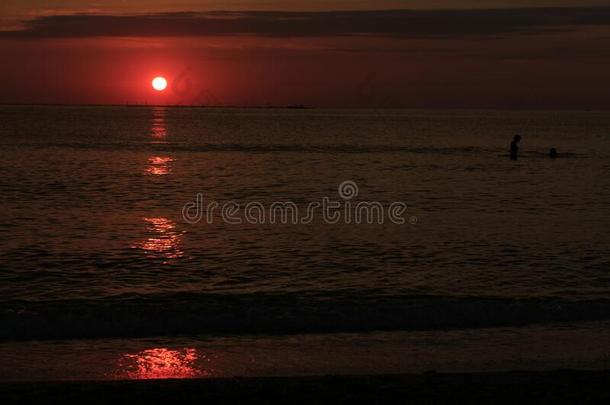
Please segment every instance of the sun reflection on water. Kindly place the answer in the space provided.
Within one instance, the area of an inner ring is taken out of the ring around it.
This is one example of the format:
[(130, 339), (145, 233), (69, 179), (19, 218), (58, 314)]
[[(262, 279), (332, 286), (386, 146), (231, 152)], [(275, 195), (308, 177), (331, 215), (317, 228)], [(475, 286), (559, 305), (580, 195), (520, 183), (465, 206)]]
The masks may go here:
[[(152, 111), (153, 115), (152, 120), (151, 132), (152, 144), (167, 144), (167, 132), (166, 117), (167, 109), (164, 107), (155, 107)], [(148, 158), (148, 165), (146, 168), (146, 173), (151, 175), (160, 176), (171, 174), (171, 164), (175, 160), (168, 156), (152, 156)]]
[(153, 143), (166, 143), (167, 132), (166, 117), (166, 108), (162, 107), (154, 107), (153, 110), (153, 114), (151, 131), (151, 135), (153, 139)]
[(146, 169), (147, 174), (160, 176), (169, 174), (171, 171), (171, 164), (174, 160), (173, 158), (169, 157), (155, 156), (151, 156), (148, 160), (149, 164)]
[(201, 363), (206, 360), (205, 356), (199, 353), (193, 348), (172, 349), (164, 348), (152, 348), (133, 354), (125, 354), (119, 359), (117, 378), (136, 379), (183, 379), (209, 377), (211, 373), (201, 367)]
[(177, 230), (177, 224), (169, 219), (164, 217), (154, 217), (152, 218), (143, 218), (147, 225), (147, 229), (148, 233), (153, 235), (142, 241), (133, 245), (134, 248), (140, 249), (151, 255), (168, 259), (173, 259), (182, 257), (184, 253), (181, 247), (183, 233)]

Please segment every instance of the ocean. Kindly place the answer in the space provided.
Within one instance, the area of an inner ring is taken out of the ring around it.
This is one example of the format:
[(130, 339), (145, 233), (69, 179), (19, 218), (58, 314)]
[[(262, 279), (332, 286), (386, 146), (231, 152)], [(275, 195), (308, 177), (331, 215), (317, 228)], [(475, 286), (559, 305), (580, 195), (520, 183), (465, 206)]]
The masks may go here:
[[(599, 111), (473, 111), (190, 108), (183, 107), (0, 106), (0, 365), (1, 380), (105, 379), (402, 372), (434, 370), (486, 370), (563, 367), (606, 368), (610, 365), (610, 215), (610, 112)], [(523, 135), (518, 161), (508, 159), (509, 144), (516, 133)], [(325, 202), (337, 203), (336, 217), (322, 210)], [(560, 152), (556, 160), (547, 156), (551, 146)], [(582, 346), (592, 347), (590, 355), (583, 356)], [(398, 203), (400, 216), (389, 213)]]

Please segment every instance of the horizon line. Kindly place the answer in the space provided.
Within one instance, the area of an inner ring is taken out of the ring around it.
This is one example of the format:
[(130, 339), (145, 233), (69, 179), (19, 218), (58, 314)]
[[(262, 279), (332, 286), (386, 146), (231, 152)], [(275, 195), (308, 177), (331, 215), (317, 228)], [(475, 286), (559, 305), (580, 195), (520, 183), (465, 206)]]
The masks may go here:
[(403, 107), (395, 106), (371, 107), (329, 106), (324, 107), (303, 105), (299, 104), (289, 105), (210, 105), (193, 104), (191, 105), (177, 104), (130, 104), (108, 103), (26, 103), (0, 102), (0, 107), (7, 107), (14, 106), (23, 107), (34, 106), (49, 107), (117, 107), (140, 108), (156, 108), (160, 107), (171, 108), (227, 109), (281, 109), (304, 110), (414, 110), (458, 110), (521, 111), (571, 111), (594, 112), (605, 112), (610, 111), (610, 107), (598, 108), (582, 107), (578, 108), (574, 107), (570, 108), (532, 107), (448, 107)]

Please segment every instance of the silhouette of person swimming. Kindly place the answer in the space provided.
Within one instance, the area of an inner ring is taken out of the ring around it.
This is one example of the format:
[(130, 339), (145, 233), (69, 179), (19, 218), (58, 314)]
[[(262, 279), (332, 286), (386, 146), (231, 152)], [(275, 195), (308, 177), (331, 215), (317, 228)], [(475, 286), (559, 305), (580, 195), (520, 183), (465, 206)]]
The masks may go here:
[(519, 135), (515, 135), (513, 141), (511, 142), (510, 149), (510, 156), (511, 160), (517, 160), (519, 147), (518, 145), (521, 140), (521, 136)]
[(552, 159), (558, 158), (558, 156), (559, 156), (556, 148), (551, 148), (549, 152), (549, 157)]

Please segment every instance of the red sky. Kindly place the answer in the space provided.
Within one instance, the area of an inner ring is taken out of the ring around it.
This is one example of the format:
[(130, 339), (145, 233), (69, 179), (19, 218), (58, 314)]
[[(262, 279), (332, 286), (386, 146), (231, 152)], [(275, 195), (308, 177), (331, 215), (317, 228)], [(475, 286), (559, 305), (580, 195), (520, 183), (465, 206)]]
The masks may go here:
[[(59, 0), (49, 6), (47, 1), (4, 1), (0, 6), (0, 103), (122, 103), (235, 105), (300, 104), (329, 107), (610, 108), (610, 46), (610, 1), (364, 1), (159, 1), (112, 1), (98, 2)], [(171, 86), (163, 93), (154, 92), (149, 83), (156, 74), (167, 77)]]

